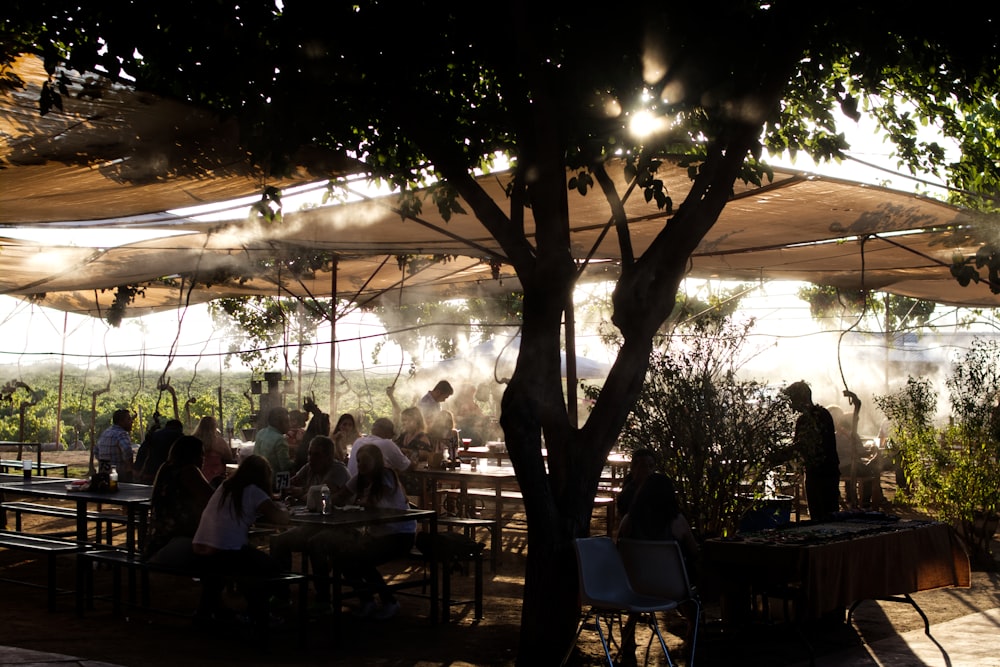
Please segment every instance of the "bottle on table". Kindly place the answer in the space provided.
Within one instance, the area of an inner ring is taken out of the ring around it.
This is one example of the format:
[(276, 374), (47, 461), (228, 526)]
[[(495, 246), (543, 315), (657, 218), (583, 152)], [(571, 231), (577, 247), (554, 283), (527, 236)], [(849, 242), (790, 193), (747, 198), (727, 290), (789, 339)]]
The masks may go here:
[(332, 514), (332, 504), (330, 488), (325, 483), (321, 487), (321, 510), (322, 514)]
[(31, 459), (25, 458), (22, 462), (23, 475), (25, 481), (30, 481), (32, 473), (33, 463)]
[(118, 491), (118, 472), (116, 466), (112, 465), (111, 470), (109, 474), (109, 490), (112, 492)]

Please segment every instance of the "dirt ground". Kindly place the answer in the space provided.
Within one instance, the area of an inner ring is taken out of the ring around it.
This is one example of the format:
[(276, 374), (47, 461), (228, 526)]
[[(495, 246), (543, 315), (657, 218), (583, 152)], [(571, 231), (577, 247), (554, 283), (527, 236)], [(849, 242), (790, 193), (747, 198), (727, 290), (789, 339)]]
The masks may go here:
[[(0, 644), (65, 654), (130, 667), (175, 667), (182, 663), (203, 664), (210, 660), (221, 667), (253, 665), (314, 665), (336, 660), (353, 665), (430, 667), (435, 666), (512, 666), (518, 643), (526, 533), (516, 528), (505, 530), (504, 561), (495, 573), (484, 567), (485, 618), (475, 622), (470, 603), (455, 606), (451, 624), (431, 625), (427, 619), (427, 599), (401, 596), (402, 612), (392, 620), (379, 623), (345, 614), (338, 638), (328, 616), (311, 617), (306, 647), (296, 647), (294, 625), (290, 622), (273, 631), (269, 640), (251, 634), (237, 623), (199, 628), (188, 614), (197, 602), (198, 583), (174, 577), (153, 578), (152, 606), (181, 614), (129, 610), (121, 617), (113, 616), (110, 603), (101, 599), (82, 618), (75, 614), (72, 594), (60, 597), (56, 612), (46, 611), (43, 590), (0, 581)], [(801, 636), (780, 624), (758, 624), (737, 630), (723, 626), (711, 586), (704, 586), (705, 618), (698, 644), (697, 662), (701, 665), (790, 665), (808, 659), (804, 638), (818, 655), (923, 626), (919, 615), (907, 605), (887, 602), (866, 602), (857, 609), (851, 626), (843, 623), (805, 628)], [(970, 589), (946, 589), (913, 595), (933, 624), (1000, 606), (1000, 574), (975, 571)], [(0, 551), (0, 577), (45, 584), (44, 566), (20, 552)], [(584, 631), (569, 664), (589, 667), (605, 660), (595, 633)], [(662, 622), (671, 651), (679, 651), (682, 622), (676, 617)], [(74, 579), (73, 558), (59, 558), (58, 586), (71, 589)], [(42, 531), (71, 529), (66, 521), (32, 518), (27, 528)], [(472, 577), (458, 574), (453, 577), (456, 598), (472, 598)], [(86, 453), (45, 453), (45, 461), (85, 462)], [(110, 590), (110, 573), (100, 570), (94, 573), (97, 591)], [(661, 664), (654, 650), (649, 664)], [(234, 597), (231, 606), (239, 608), (242, 602)]]

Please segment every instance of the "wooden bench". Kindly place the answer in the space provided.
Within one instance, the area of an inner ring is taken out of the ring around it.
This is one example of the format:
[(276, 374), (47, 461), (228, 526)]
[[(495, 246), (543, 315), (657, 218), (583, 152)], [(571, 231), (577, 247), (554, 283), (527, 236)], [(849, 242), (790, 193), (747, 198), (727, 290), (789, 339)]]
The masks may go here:
[[(9, 531), (0, 531), (0, 547), (8, 549), (24, 551), (36, 554), (45, 555), (47, 559), (47, 604), (50, 611), (55, 609), (58, 590), (56, 586), (56, 556), (80, 552), (81, 546), (73, 541), (49, 537), (38, 536)], [(3, 579), (4, 581), (31, 586), (39, 586), (20, 579)]]
[[(497, 520), (478, 517), (438, 516), (438, 527), (446, 527), (450, 533), (454, 528), (461, 528), (464, 535), (473, 541), (476, 541), (476, 531), (480, 528), (484, 528), (490, 533), (490, 544), (493, 544), (493, 537), (498, 528)], [(491, 572), (495, 572), (497, 565), (498, 550), (491, 548)]]
[[(15, 531), (22, 532), (22, 514), (28, 514), (66, 519), (76, 521), (76, 508), (18, 501), (13, 502), (3, 502), (2, 509), (14, 513)], [(87, 520), (96, 524), (95, 543), (101, 543), (112, 544), (113, 537), (112, 524), (119, 524), (124, 526), (128, 524), (127, 516), (119, 513), (87, 512)]]
[[(475, 621), (481, 620), (484, 616), (483, 593), (483, 551), (486, 545), (464, 535), (466, 542), (456, 541), (443, 537), (447, 533), (438, 533), (435, 549), (435, 556), (441, 569), (441, 607), (442, 621), (446, 623), (450, 621), (450, 610), (453, 605), (473, 603)], [(467, 562), (473, 562), (474, 586), (473, 598), (469, 600), (457, 600), (452, 598), (451, 577), (456, 567), (464, 567)], [(431, 565), (430, 558), (421, 547), (426, 548), (426, 544), (422, 545), (418, 532), (418, 537), (410, 554), (412, 558), (423, 564), (425, 568)]]
[[(68, 478), (68, 464), (64, 464), (48, 462), (39, 463), (33, 460), (33, 467), (32, 474), (40, 474), (47, 477), (50, 470), (61, 470), (64, 478)], [(5, 472), (18, 472), (22, 470), (23, 465), (23, 461), (15, 459), (5, 459), (0, 461), (0, 471)]]
[[(137, 588), (140, 594), (138, 606), (145, 610), (151, 610), (149, 577), (152, 573), (198, 579), (204, 574), (196, 569), (151, 563), (142, 559), (141, 555), (130, 553), (121, 549), (109, 549), (95, 549), (79, 553), (79, 557), (89, 564), (102, 564), (110, 566), (112, 570), (112, 592), (111, 596), (114, 615), (120, 615), (122, 610), (122, 570), (129, 571), (129, 605), (133, 607), (137, 606)], [(256, 578), (261, 583), (276, 586), (285, 584), (298, 586), (298, 604), (296, 624), (300, 646), (305, 646), (306, 636), (307, 577), (301, 574), (291, 573), (282, 573), (278, 575)], [(95, 596), (93, 588), (93, 566), (84, 568), (87, 574), (86, 587), (78, 592), (78, 611), (82, 614), (84, 608), (92, 609)], [(136, 574), (140, 579), (140, 584), (136, 586)]]
[[(616, 501), (614, 497), (606, 495), (599, 495), (594, 497), (594, 508), (603, 506), (606, 510), (606, 532), (609, 537), (613, 535), (615, 524), (615, 511)], [(468, 498), (481, 500), (485, 503), (490, 500), (497, 501), (497, 494), (496, 489), (484, 488), (471, 488), (466, 491)], [(502, 489), (499, 497), (502, 504), (512, 503), (523, 504), (523, 497), (520, 491), (509, 489)], [(460, 493), (456, 490), (451, 489), (450, 493)]]

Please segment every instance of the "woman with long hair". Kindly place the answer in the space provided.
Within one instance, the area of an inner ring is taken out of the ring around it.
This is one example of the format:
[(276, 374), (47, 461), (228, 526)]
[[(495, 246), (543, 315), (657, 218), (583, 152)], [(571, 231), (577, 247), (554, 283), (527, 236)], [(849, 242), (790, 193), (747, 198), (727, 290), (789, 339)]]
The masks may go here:
[(343, 413), (338, 419), (330, 435), (336, 446), (349, 454), (354, 442), (362, 436), (357, 426), (355, 418), (351, 413)]
[(426, 432), (426, 427), (423, 415), (420, 409), (416, 407), (408, 407), (400, 413), (401, 433), (393, 440), (397, 445), (414, 463), (429, 460), (432, 449), (430, 438)]
[[(338, 539), (323, 546), (315, 539), (313, 544), (317, 547), (325, 546), (323, 555), (334, 560), (347, 581), (356, 583), (360, 593), (360, 615), (380, 619), (389, 619), (399, 611), (399, 605), (376, 566), (405, 556), (413, 546), (417, 526), (415, 520), (368, 526), (367, 532), (350, 540)], [(409, 505), (402, 485), (396, 472), (386, 466), (381, 450), (375, 444), (366, 444), (353, 454), (356, 458), (358, 472), (334, 498), (336, 505), (353, 502), (366, 508), (408, 509)], [(376, 606), (373, 592), (378, 594), (382, 606)]]
[(189, 563), (193, 560), (192, 539), (197, 530), (202, 513), (214, 491), (202, 473), (203, 449), (202, 442), (194, 436), (180, 436), (170, 448), (167, 460), (160, 467), (154, 481), (152, 493), (149, 532), (143, 556), (153, 562), (177, 564)]
[(448, 455), (450, 457), (453, 451), (457, 451), (459, 434), (457, 430), (453, 413), (447, 410), (442, 409), (436, 415), (429, 428), (429, 434), (432, 451)]
[(213, 486), (217, 486), (225, 476), (226, 464), (235, 462), (232, 451), (218, 428), (217, 420), (212, 416), (203, 416), (192, 436), (200, 440), (203, 446), (204, 460), (202, 467), (202, 474)]
[[(202, 599), (199, 614), (213, 616), (222, 609), (221, 595), (225, 576), (248, 577), (249, 581), (279, 573), (280, 567), (270, 556), (249, 544), (249, 528), (261, 516), (266, 523), (285, 526), (289, 521), (288, 509), (272, 500), (273, 472), (267, 460), (256, 454), (245, 459), (234, 474), (219, 485), (209, 500), (192, 541), (193, 552), (202, 558), (201, 568), (204, 573)], [(260, 622), (266, 612), (269, 590), (249, 583), (243, 589), (247, 598), (249, 616), (256, 622)]]

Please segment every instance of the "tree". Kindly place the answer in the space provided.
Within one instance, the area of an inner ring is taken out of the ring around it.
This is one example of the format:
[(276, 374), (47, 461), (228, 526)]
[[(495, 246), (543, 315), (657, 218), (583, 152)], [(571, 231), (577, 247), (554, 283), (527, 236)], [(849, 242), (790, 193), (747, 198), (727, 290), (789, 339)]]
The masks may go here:
[[(426, 199), (446, 212), (459, 213), (458, 194), (500, 246), (524, 288), (522, 342), (518, 362), (502, 402), (501, 423), (524, 497), (529, 543), (519, 662), (557, 663), (573, 640), (577, 608), (571, 539), (587, 533), (600, 471), (643, 385), (653, 337), (670, 312), (689, 257), (726, 206), (737, 178), (759, 184), (767, 175), (764, 148), (835, 159), (847, 145), (836, 127), (835, 109), (855, 118), (868, 112), (888, 128), (903, 161), (915, 168), (940, 170), (970, 186), (995, 187), (1000, 169), (992, 133), (963, 156), (962, 170), (948, 163), (941, 145), (916, 139), (917, 124), (939, 123), (944, 134), (964, 137), (971, 124), (990, 124), (993, 118), (972, 113), (995, 103), (1000, 53), (993, 6), (953, 6), (929, 20), (903, 1), (830, 3), (770, 2), (639, 2), (625, 15), (609, 8), (515, 1), (489, 8), (454, 2), (230, 3), (81, 0), (69, 6), (14, 0), (0, 33), (3, 50), (28, 49), (45, 57), (54, 75), (40, 106), (51, 113), (64, 101), (58, 87), (59, 66), (102, 71), (137, 87), (237, 116), (248, 151), (278, 174), (303, 146), (333, 149), (359, 159), (371, 175), (412, 194), (412, 213), (424, 204), (413, 188), (437, 178)], [(568, 196), (594, 196), (593, 189), (606, 199), (622, 258), (611, 317), (624, 343), (603, 389), (583, 427), (569, 422), (560, 375), (561, 326), (579, 273), (568, 242)], [(661, 232), (644, 251), (635, 252), (621, 201), (631, 190), (616, 185), (606, 169), (611, 160), (622, 160), (636, 193), (667, 212)], [(513, 166), (508, 210), (499, 207), (477, 186), (473, 170), (488, 164), (496, 152), (507, 154)], [(664, 158), (688, 165), (693, 187), (677, 207), (656, 172)], [(640, 110), (659, 120), (660, 131), (638, 140), (629, 129)], [(527, 206), (537, 222), (530, 234), (523, 224)], [(549, 468), (540, 456), (543, 431)]]

